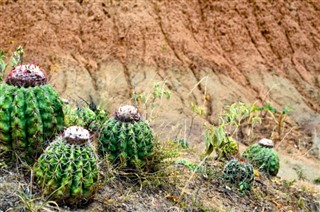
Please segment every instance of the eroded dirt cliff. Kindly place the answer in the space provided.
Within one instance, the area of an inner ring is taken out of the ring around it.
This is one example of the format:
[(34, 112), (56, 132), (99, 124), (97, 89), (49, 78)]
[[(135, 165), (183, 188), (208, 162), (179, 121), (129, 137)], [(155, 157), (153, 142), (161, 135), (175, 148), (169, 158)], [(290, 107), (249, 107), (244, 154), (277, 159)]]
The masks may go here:
[[(211, 97), (207, 106), (208, 118), (217, 113), (223, 104), (240, 100), (244, 101), (269, 100), (278, 105), (292, 104), (295, 108), (296, 120), (301, 122), (313, 120), (320, 111), (320, 18), (320, 1), (269, 1), (265, 0), (203, 1), (199, 0), (163, 1), (136, 0), (132, 1), (46, 1), (42, 0), (32, 1), (12, 1), (2, 0), (0, 7), (1, 48), (8, 50), (20, 43), (24, 45), (28, 54), (26, 60), (34, 61), (45, 67), (49, 74), (52, 82), (65, 97), (76, 94), (86, 98), (90, 93), (99, 101), (114, 105), (128, 102), (135, 84), (137, 91), (145, 90), (153, 81), (165, 80), (168, 86), (174, 93), (175, 100), (170, 106), (175, 113), (188, 110), (190, 101), (202, 102), (204, 92)], [(191, 89), (204, 77), (209, 77), (195, 88)]]

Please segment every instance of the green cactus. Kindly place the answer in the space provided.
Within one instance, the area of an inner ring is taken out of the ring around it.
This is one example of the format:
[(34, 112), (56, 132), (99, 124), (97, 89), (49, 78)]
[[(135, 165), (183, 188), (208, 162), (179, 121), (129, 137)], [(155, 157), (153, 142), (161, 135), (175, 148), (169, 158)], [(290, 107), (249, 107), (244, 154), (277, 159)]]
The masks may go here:
[(115, 114), (115, 116), (107, 120), (102, 129), (101, 134), (100, 140), (99, 149), (102, 154), (108, 154), (109, 159), (115, 163), (119, 163), (119, 162), (123, 165), (141, 167), (147, 159), (153, 155), (154, 138), (153, 133), (149, 125), (146, 121), (141, 120), (141, 117), (136, 108), (132, 106), (122, 106)]
[(45, 195), (50, 195), (57, 201), (66, 202), (70, 204), (76, 204), (82, 201), (86, 201), (92, 198), (97, 188), (98, 172), (98, 158), (93, 147), (90, 143), (90, 136), (88, 131), (80, 127), (73, 126), (66, 129), (63, 136), (58, 136), (46, 149), (40, 157), (34, 167), (34, 171), (37, 183), (43, 190)]
[(73, 126), (75, 125), (83, 127), (91, 131), (95, 131), (99, 130), (102, 126), (102, 124), (106, 121), (107, 117), (107, 113), (102, 109), (98, 108), (97, 107), (95, 111), (91, 110), (89, 106), (82, 106), (78, 105), (76, 108), (72, 107), (69, 105), (65, 105), (64, 107), (65, 121), (67, 127), (69, 126)]
[(254, 144), (245, 150), (242, 156), (247, 159), (255, 166), (266, 173), (272, 175), (272, 176), (276, 176), (279, 170), (280, 164), (279, 156), (278, 155), (276, 151), (272, 148), (260, 145), (261, 144)]
[(62, 103), (58, 96), (57, 92), (47, 83), (47, 79), (40, 67), (33, 65), (22, 65), (17, 67), (10, 72), (6, 79), (6, 83), (0, 84), (0, 161), (10, 164), (17, 154), (23, 160), (31, 165), (38, 154), (42, 152), (43, 143), (48, 139), (63, 129), (64, 123), (64, 117), (62, 109)]
[(251, 164), (247, 163), (242, 163), (235, 159), (232, 159), (225, 165), (223, 173), (223, 177), (225, 181), (229, 183), (238, 187), (240, 191), (249, 190), (251, 187), (254, 181), (254, 174), (253, 167)]

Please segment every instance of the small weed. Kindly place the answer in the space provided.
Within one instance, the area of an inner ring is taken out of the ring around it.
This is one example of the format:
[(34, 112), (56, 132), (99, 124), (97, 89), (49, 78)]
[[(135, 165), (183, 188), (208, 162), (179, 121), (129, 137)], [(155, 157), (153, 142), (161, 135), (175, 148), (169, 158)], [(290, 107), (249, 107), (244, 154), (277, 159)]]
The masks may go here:
[(166, 82), (159, 82), (154, 84), (152, 92), (148, 93), (143, 92), (139, 93), (137, 93), (134, 91), (133, 95), (133, 99), (135, 103), (135, 104), (138, 108), (140, 106), (144, 108), (145, 112), (145, 119), (147, 120), (151, 120), (155, 118), (154, 114), (154, 110), (161, 107), (163, 102), (163, 99), (170, 100), (171, 96), (171, 91), (165, 87)]
[(298, 179), (299, 180), (304, 180), (305, 178), (303, 174), (303, 168), (299, 165), (298, 165), (294, 167), (294, 169), (296, 172)]
[[(16, 67), (18, 64), (22, 64), (22, 59), (24, 54), (24, 50), (23, 50), (22, 46), (19, 46), (12, 54), (11, 58), (10, 58), (12, 66), (12, 68)], [(8, 60), (6, 63), (5, 59), (7, 58), (4, 51), (2, 49), (0, 52), (0, 83), (3, 79), (3, 76), (5, 71), (6, 71)]]
[(291, 187), (296, 181), (294, 180), (283, 180), (282, 182), (283, 186), (287, 187)]
[(57, 203), (53, 201), (45, 200), (41, 197), (34, 197), (23, 192), (19, 192), (21, 193), (17, 194), (21, 201), (22, 205), (17, 207), (16, 209), (27, 210), (32, 212), (45, 211), (58, 211), (60, 210), (58, 205)]
[(320, 176), (318, 177), (315, 179), (314, 180), (315, 185), (316, 184), (320, 184)]

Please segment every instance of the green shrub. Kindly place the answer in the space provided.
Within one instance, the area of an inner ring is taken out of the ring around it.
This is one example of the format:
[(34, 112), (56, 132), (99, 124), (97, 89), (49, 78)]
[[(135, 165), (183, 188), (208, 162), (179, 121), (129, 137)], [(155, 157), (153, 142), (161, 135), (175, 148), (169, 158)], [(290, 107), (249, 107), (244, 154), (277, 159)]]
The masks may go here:
[(221, 127), (211, 128), (207, 128), (205, 132), (205, 140), (207, 148), (207, 154), (211, 154), (211, 153), (214, 149), (218, 157), (218, 159), (223, 159), (221, 158), (229, 159), (234, 156), (238, 154), (238, 145), (236, 141), (232, 137), (228, 137), (225, 132), (223, 126), (219, 126)]

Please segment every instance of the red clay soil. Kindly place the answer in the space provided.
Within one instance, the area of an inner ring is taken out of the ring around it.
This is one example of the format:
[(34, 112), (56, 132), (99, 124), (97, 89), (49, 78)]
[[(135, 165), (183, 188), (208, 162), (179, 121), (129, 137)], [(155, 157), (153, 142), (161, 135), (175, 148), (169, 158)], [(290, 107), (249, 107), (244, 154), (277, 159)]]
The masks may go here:
[(90, 94), (99, 102), (108, 105), (112, 111), (120, 104), (130, 103), (134, 87), (138, 92), (150, 90), (154, 82), (164, 80), (173, 93), (173, 99), (167, 102), (161, 113), (164, 117), (179, 120), (190, 116), (190, 102), (201, 104), (206, 96), (207, 120), (211, 122), (224, 104), (239, 101), (263, 103), (270, 100), (277, 108), (290, 104), (295, 108), (294, 115), (295, 120), (310, 127), (320, 124), (320, 4), (318, 0), (273, 1), (269, 0), (179, 0), (131, 0), (79, 0), (75, 1), (15, 0), (0, 0), (0, 47), (10, 53), (18, 44), (23, 44), (27, 53), (25, 61), (38, 63), (47, 71), (53, 84), (65, 98), (80, 96), (87, 99)]

